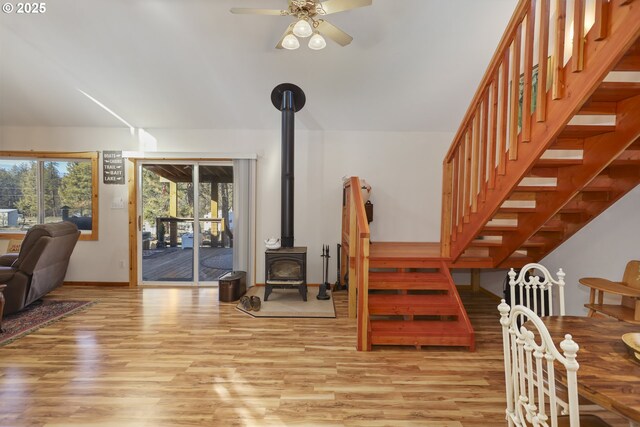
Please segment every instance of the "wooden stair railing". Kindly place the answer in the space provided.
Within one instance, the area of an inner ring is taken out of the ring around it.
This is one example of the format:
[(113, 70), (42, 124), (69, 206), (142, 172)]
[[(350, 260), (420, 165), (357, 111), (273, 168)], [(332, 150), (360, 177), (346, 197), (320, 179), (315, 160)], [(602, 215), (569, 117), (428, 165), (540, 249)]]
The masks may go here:
[(361, 192), (361, 185), (358, 177), (352, 177), (344, 184), (343, 213), (343, 234), (342, 239), (343, 259), (348, 259), (348, 296), (349, 318), (357, 318), (358, 331), (357, 336), (357, 350), (370, 350), (370, 324), (368, 308), (369, 245), (370, 233)]
[[(504, 236), (499, 245), (486, 244), (495, 266), (501, 265), (517, 248), (530, 247), (532, 254), (543, 254), (542, 249), (555, 247), (557, 240), (547, 244), (534, 235), (541, 232), (553, 237), (555, 233), (565, 236), (564, 220), (577, 212), (568, 212), (556, 223), (553, 219), (565, 205), (604, 171), (612, 161), (624, 161), (625, 150), (638, 138), (638, 113), (640, 99), (636, 96), (620, 102), (587, 102), (597, 89), (616, 85), (602, 82), (607, 74), (620, 62), (619, 68), (636, 70), (637, 55), (632, 55), (640, 35), (640, 3), (627, 0), (596, 0), (590, 10), (584, 0), (523, 0), (518, 5), (447, 154), (443, 163), (442, 256), (456, 260), (482, 232)], [(617, 114), (616, 126), (588, 129), (567, 125), (577, 112), (584, 114)], [(494, 227), (487, 231), (487, 223), (500, 212), (504, 215), (511, 213), (523, 214), (516, 233)], [(585, 153), (582, 159), (547, 159), (541, 156), (549, 149), (564, 149), (579, 144)], [(520, 182), (535, 169), (537, 175), (557, 178), (558, 188), (522, 187)], [(501, 204), (510, 197), (522, 200), (541, 199), (546, 209), (508, 208), (501, 210)]]

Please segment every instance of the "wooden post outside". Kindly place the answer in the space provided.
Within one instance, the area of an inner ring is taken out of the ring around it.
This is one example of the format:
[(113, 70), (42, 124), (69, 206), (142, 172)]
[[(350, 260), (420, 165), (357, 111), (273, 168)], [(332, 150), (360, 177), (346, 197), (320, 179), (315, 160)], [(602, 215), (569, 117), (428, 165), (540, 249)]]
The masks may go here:
[[(218, 181), (212, 179), (211, 183), (210, 194), (210, 200), (211, 218), (217, 218), (218, 216), (219, 192), (218, 189)], [(220, 233), (217, 224), (211, 223), (211, 233), (212, 247), (214, 244), (214, 237), (217, 245), (220, 239)]]
[(177, 217), (178, 206), (177, 193), (177, 184), (174, 182), (170, 181), (170, 197), (169, 216), (173, 217)]

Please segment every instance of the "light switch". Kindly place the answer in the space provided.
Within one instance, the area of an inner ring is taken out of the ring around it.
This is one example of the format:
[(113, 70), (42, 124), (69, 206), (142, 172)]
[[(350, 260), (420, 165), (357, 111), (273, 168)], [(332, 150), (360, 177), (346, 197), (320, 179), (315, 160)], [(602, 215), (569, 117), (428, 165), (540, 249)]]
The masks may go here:
[(114, 209), (124, 209), (124, 199), (121, 197), (115, 197), (112, 199), (111, 208)]

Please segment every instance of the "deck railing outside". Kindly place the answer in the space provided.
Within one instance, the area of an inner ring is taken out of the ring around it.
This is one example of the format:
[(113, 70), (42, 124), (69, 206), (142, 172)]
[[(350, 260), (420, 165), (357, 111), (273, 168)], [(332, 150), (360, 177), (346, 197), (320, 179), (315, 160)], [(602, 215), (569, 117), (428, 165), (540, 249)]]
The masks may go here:
[(361, 185), (358, 177), (351, 177), (345, 184), (345, 214), (343, 228), (346, 235), (342, 240), (348, 242), (349, 294), (349, 318), (357, 317), (358, 332), (357, 345), (357, 350), (367, 350), (369, 346), (368, 280), (369, 268), (369, 241), (370, 233), (361, 192)]
[[(602, 81), (610, 69), (632, 44), (640, 33), (638, 0), (521, 0), (517, 7), (446, 156), (443, 163), (442, 255), (457, 259), (530, 169), (533, 164), (550, 145), (575, 113), (590, 96), (598, 82)], [(494, 260), (497, 264), (510, 255), (503, 251)]]

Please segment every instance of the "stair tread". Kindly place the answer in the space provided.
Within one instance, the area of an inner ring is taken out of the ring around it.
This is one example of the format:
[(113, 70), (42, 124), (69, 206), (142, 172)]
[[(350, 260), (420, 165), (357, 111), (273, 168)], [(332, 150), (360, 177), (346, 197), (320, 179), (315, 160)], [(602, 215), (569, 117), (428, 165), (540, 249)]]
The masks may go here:
[(618, 102), (635, 96), (640, 95), (640, 83), (634, 82), (602, 82), (598, 87), (591, 97), (589, 101), (602, 102)]
[(560, 132), (559, 138), (585, 138), (593, 136), (601, 135), (601, 134), (615, 131), (616, 129), (615, 125), (568, 125)]

